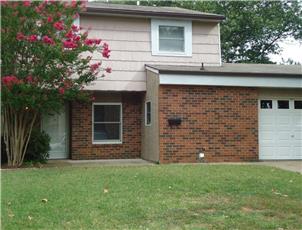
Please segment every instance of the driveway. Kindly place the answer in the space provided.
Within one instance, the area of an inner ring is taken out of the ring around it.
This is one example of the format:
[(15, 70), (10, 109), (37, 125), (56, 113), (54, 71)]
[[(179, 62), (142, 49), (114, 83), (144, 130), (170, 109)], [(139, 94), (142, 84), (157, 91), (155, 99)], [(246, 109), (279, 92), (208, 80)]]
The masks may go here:
[(301, 173), (302, 175), (302, 160), (299, 160), (295, 161), (267, 161), (257, 162), (256, 164), (262, 165), (266, 165), (275, 167), (290, 171), (297, 172)]

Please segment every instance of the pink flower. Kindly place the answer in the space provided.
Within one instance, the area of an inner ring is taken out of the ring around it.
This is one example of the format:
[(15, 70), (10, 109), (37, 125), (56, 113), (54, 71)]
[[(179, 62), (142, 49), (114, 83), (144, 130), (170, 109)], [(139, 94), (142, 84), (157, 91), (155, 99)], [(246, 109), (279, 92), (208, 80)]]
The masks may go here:
[(60, 94), (63, 95), (65, 93), (65, 89), (61, 87), (61, 88), (58, 89)]
[(66, 40), (62, 42), (64, 43), (63, 44), (64, 48), (76, 48), (77, 46), (77, 44), (72, 41), (68, 41)]
[(64, 8), (68, 8), (69, 7), (69, 3), (67, 2), (66, 2), (63, 4)]
[(79, 15), (77, 12), (74, 16), (73, 14), (73, 17), (71, 18), (76, 19), (80, 16)]
[(29, 1), (25, 0), (24, 2), (23, 0), (23, 4), (25, 7), (29, 7), (31, 5), (31, 1)]
[(78, 32), (79, 31), (79, 27), (75, 25), (71, 25), (73, 26), (71, 27), (74, 32)]
[(37, 35), (30, 35), (28, 38), (29, 43), (30, 42), (34, 42), (37, 41)]
[(4, 76), (2, 79), (2, 84), (7, 87), (10, 88), (14, 85), (21, 83), (21, 82), (17, 77), (12, 75), (13, 76)]
[(64, 26), (62, 21), (57, 21), (59, 22), (56, 22), (53, 24), (54, 28), (60, 31), (64, 29)]
[(94, 44), (94, 40), (92, 39), (85, 39), (84, 44), (90, 46)]
[(101, 43), (101, 39), (87, 39), (89, 38), (85, 39), (84, 44), (90, 46), (96, 44), (97, 45)]
[(26, 37), (22, 32), (18, 32), (16, 38), (18, 41), (26, 39)]
[(94, 40), (95, 44), (99, 45), (100, 44), (102, 40), (100, 39), (96, 39)]
[(96, 64), (92, 64), (90, 67), (91, 71), (93, 72), (97, 70), (101, 64), (102, 63), (94, 63)]
[(35, 10), (37, 13), (41, 13), (46, 4), (44, 3), (46, 2), (44, 2), (40, 3), (36, 8), (35, 6)]
[(50, 15), (47, 19), (47, 20), (50, 24), (53, 20), (53, 19)]
[(77, 6), (77, 1), (73, 0), (72, 0), (71, 5), (71, 7), (76, 8)]
[(33, 78), (30, 74), (27, 78), (26, 76), (26, 80), (28, 83), (32, 83), (33, 82)]
[(68, 33), (65, 34), (65, 37), (71, 39), (73, 36), (73, 34), (71, 30), (69, 30)]
[(108, 73), (111, 73), (112, 72), (112, 68), (108, 67), (104, 70)]
[(104, 43), (103, 45), (102, 56), (106, 58), (109, 58), (110, 56), (111, 49), (110, 51), (109, 48), (109, 47), (107, 43)]
[(76, 36), (72, 39), (75, 41), (78, 41), (82, 38), (80, 36)]
[(96, 97), (95, 99), (95, 96), (92, 96), (91, 99), (93, 101), (95, 101)]
[(42, 41), (46, 44), (54, 45), (54, 43), (53, 39), (49, 37), (46, 35), (42, 37)]

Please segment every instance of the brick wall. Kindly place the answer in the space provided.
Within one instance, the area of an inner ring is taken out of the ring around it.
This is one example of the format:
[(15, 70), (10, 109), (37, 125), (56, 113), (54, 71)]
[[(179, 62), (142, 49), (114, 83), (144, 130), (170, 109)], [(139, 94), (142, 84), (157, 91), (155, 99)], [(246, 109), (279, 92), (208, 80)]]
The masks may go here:
[[(258, 94), (256, 88), (224, 87), (190, 86), (160, 86), (159, 99), (160, 144), (160, 163), (181, 162), (198, 162), (197, 155), (201, 151), (205, 153), (205, 161), (210, 162), (233, 161), (251, 161), (258, 160), (258, 119), (257, 102)], [(169, 127), (167, 120), (170, 117), (178, 117), (182, 117), (182, 124), (178, 127)]]
[[(92, 104), (73, 103), (71, 106), (71, 159), (119, 159), (140, 158), (141, 152), (141, 122), (142, 114), (141, 116), (142, 95), (133, 93), (123, 93), (121, 96), (123, 115), (123, 144), (92, 144)], [(104, 102), (102, 99), (102, 95), (98, 95), (96, 102)], [(120, 102), (119, 100), (114, 102)]]

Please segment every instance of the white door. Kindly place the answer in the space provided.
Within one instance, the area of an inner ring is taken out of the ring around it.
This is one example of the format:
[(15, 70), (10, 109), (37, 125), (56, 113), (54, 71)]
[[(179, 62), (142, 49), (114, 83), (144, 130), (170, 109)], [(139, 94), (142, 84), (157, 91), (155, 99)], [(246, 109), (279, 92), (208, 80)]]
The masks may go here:
[(66, 116), (66, 110), (64, 109), (60, 114), (48, 115), (43, 116), (42, 121), (42, 128), (50, 137), (51, 138), (50, 143), (50, 147), (51, 149), (49, 153), (49, 159), (64, 159), (68, 158), (68, 128)]
[(287, 160), (302, 159), (302, 99), (292, 99), (283, 97), (276, 99), (267, 98), (259, 100), (259, 159), (264, 160)]

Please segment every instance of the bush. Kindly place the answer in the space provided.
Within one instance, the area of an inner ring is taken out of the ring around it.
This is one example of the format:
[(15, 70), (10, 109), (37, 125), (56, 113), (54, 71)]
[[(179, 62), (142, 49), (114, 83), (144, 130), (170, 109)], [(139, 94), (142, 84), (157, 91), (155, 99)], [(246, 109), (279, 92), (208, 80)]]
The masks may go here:
[[(35, 128), (32, 132), (27, 151), (25, 155), (25, 161), (27, 161), (35, 163), (39, 162), (42, 163), (46, 163), (49, 156), (50, 146), (50, 138), (48, 134), (41, 130), (37, 128)], [(1, 137), (1, 164), (3, 164), (7, 163), (7, 159), (6, 148), (3, 137)]]
[(39, 129), (34, 129), (32, 132), (27, 151), (25, 155), (25, 161), (30, 161), (35, 162), (46, 163), (49, 156), (50, 146), (50, 138), (48, 134), (43, 131)]

